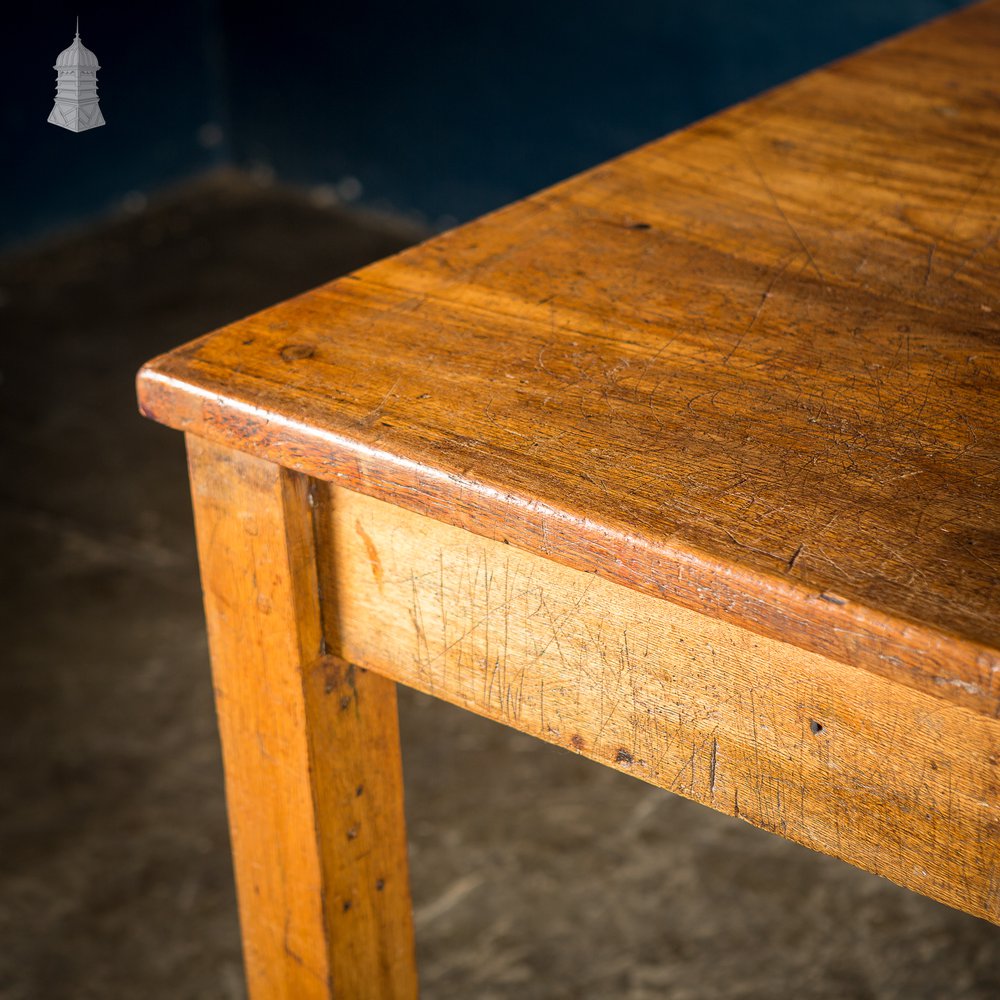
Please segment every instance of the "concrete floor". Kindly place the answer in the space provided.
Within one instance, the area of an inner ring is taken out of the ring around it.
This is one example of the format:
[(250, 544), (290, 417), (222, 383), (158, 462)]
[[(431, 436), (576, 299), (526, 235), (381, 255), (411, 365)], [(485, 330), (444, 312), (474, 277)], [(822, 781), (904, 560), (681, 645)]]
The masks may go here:
[[(239, 998), (243, 987), (220, 769), (180, 435), (142, 421), (135, 413), (132, 378), (142, 360), (202, 332), (386, 253), (417, 237), (411, 228), (314, 204), (306, 196), (224, 175), (176, 192), (132, 214), (0, 262), (0, 628), (5, 639), (0, 689), (0, 998)], [(400, 692), (412, 872), (422, 984), (426, 998), (832, 998), (991, 998), (1000, 997), (1000, 930), (849, 867), (412, 692)]]

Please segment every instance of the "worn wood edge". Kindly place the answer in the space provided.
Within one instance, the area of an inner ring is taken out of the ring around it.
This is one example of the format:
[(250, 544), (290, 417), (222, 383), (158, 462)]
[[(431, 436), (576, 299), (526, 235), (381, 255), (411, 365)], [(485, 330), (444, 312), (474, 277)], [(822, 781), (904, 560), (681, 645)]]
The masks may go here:
[(141, 414), (158, 422), (270, 460), (284, 466), (526, 550), (764, 635), (872, 672), (991, 717), (1000, 717), (1000, 651), (969, 638), (895, 616), (834, 594), (825, 594), (756, 568), (732, 564), (668, 538), (635, 538), (624, 525), (606, 524), (517, 495), (497, 483), (465, 477), (262, 408), (249, 401), (185, 381), (169, 373), (172, 355), (165, 355), (143, 366), (136, 381)]
[(323, 598), (338, 609), (346, 652), (354, 661), (434, 696), (806, 846), (994, 923), (1000, 923), (997, 780), (1000, 775), (1000, 722), (931, 698), (924, 693), (717, 620), (505, 546), (339, 486), (330, 486), (332, 517), (325, 524), (327, 546), (338, 566), (339, 586)]
[[(706, 605), (703, 593), (696, 599), (632, 576), (640, 576), (641, 565), (616, 565), (616, 573), (595, 559), (602, 549), (598, 538), (581, 549), (564, 552), (548, 549), (537, 540), (570, 542), (526, 522), (518, 526), (532, 538), (511, 543), (581, 569), (594, 570), (635, 589), (659, 595), (714, 616), (726, 618), (753, 630), (870, 670), (985, 714), (1000, 717), (1000, 649), (969, 634), (961, 634), (916, 619), (890, 614), (835, 594), (823, 595), (775, 573), (745, 567), (743, 575), (759, 593), (732, 587), (718, 600)], [(140, 409), (154, 420), (211, 437), (220, 432), (211, 425), (229, 420), (222, 410), (230, 403), (248, 421), (259, 419), (262, 425), (252, 432), (248, 425), (216, 439), (284, 463), (287, 456), (297, 456), (295, 467), (376, 497), (389, 497), (403, 506), (493, 538), (510, 520), (501, 514), (499, 525), (478, 525), (478, 517), (496, 518), (500, 510), (485, 506), (479, 511), (451, 511), (452, 499), (422, 496), (413, 501), (397, 499), (398, 493), (420, 492), (420, 481), (439, 471), (410, 457), (390, 456), (391, 461), (422, 471), (413, 483), (383, 481), (369, 473), (353, 475), (339, 467), (372, 459), (369, 444), (301, 425), (300, 440), (287, 433), (292, 422), (286, 415), (255, 407), (252, 401), (236, 399), (229, 389), (214, 393), (175, 375), (182, 370), (173, 363), (180, 357), (192, 357), (199, 340), (150, 362), (139, 374)], [(737, 121), (745, 108), (770, 104), (790, 89), (817, 77), (838, 72), (881, 51), (891, 52), (933, 32), (943, 21), (991, 6), (989, 0), (944, 12), (908, 30), (880, 40), (672, 132), (667, 139), (694, 132), (721, 117), (735, 115)], [(476, 224), (529, 204), (543, 212), (551, 191), (570, 197), (574, 184), (590, 174), (664, 142), (660, 137), (550, 186), (527, 199), (485, 214)], [(168, 399), (172, 390), (218, 401), (218, 412), (203, 420), (192, 414), (199, 401)], [(462, 482), (459, 475), (442, 473), (460, 495), (482, 488), (513, 497), (502, 485)], [(683, 548), (710, 575), (712, 563), (736, 579), (740, 573), (711, 554)], [(672, 540), (652, 545), (638, 541), (644, 555), (657, 552), (673, 559), (676, 570), (682, 547)], [(301, 457), (324, 440), (337, 440), (345, 447), (340, 457)], [(369, 266), (341, 280), (378, 284)], [(551, 510), (523, 497), (517, 506), (537, 513)], [(740, 615), (747, 600), (761, 605), (761, 615)], [(605, 525), (596, 529), (628, 537), (628, 527)], [(144, 393), (144, 379), (162, 375), (161, 385)], [(837, 609), (809, 607), (809, 601), (833, 603)], [(809, 635), (816, 627), (833, 629), (832, 635)], [(774, 599), (778, 615), (763, 605)], [(567, 519), (587, 520), (565, 511)]]
[[(310, 753), (305, 733), (305, 706), (298, 668), (320, 652), (319, 601), (306, 598), (304, 588), (281, 584), (301, 576), (315, 575), (311, 548), (292, 536), (282, 508), (288, 501), (286, 476), (257, 460), (235, 462), (212, 443), (188, 437), (188, 464), (225, 777), (227, 806), (248, 990), (253, 996), (329, 996), (331, 973), (321, 892), (321, 863), (314, 833), (307, 823), (297, 824), (293, 837), (285, 836), (273, 810), (266, 808), (259, 772), (274, 759), (267, 747), (280, 739), (285, 765), (281, 815), (300, 817), (315, 809), (314, 791), (309, 785)], [(244, 569), (240, 557), (253, 558), (252, 546), (238, 533), (236, 551), (219, 530), (223, 501), (218, 492), (235, 492), (237, 483), (258, 500), (251, 506), (245, 496), (243, 517), (259, 519), (273, 534), (269, 547), (279, 573), (273, 582), (270, 574), (256, 586), (258, 602), (272, 611), (277, 601), (288, 628), (273, 627), (268, 634), (270, 698), (282, 700), (284, 709), (268, 730), (260, 723), (257, 694), (263, 677), (255, 644), (245, 634), (260, 623), (215, 577), (220, 567)], [(231, 604), (240, 625), (227, 622)], [(233, 634), (235, 626), (243, 631), (238, 641)], [(294, 879), (284, 877), (294, 868)]]
[[(248, 984), (253, 997), (358, 995), (373, 987), (386, 997), (414, 997), (418, 994), (407, 863), (395, 683), (385, 676), (356, 669), (331, 652), (321, 595), (317, 537), (308, 477), (196, 436), (186, 438), (218, 715)], [(237, 588), (225, 587), (216, 577), (229, 574)]]

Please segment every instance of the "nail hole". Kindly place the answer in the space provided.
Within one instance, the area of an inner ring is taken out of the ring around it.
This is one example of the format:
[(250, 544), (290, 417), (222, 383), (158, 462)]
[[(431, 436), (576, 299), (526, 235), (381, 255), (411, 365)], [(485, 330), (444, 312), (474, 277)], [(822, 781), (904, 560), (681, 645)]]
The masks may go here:
[(348, 900), (343, 903), (343, 912), (348, 912), (351, 908), (352, 904), (350, 900)]
[(358, 835), (358, 827), (354, 826), (347, 831), (347, 839), (351, 840), (355, 839)]
[(824, 726), (819, 722), (814, 720), (810, 722), (810, 729), (813, 734), (821, 734), (824, 730)]
[(375, 885), (377, 891), (383, 891), (385, 883), (383, 879), (380, 878), (376, 880)]
[(364, 790), (364, 785), (359, 784), (356, 789), (355, 793), (358, 798), (363, 794)]

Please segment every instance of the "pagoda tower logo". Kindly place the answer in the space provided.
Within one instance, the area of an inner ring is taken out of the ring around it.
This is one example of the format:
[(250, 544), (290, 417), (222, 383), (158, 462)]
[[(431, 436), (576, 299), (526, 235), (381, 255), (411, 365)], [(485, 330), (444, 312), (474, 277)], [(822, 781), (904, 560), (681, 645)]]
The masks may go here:
[(100, 68), (96, 55), (84, 46), (79, 36), (79, 19), (77, 18), (76, 33), (73, 43), (58, 56), (54, 68), (57, 74), (57, 89), (54, 106), (48, 118), (48, 122), (76, 132), (92, 129), (105, 124), (97, 94), (97, 72)]

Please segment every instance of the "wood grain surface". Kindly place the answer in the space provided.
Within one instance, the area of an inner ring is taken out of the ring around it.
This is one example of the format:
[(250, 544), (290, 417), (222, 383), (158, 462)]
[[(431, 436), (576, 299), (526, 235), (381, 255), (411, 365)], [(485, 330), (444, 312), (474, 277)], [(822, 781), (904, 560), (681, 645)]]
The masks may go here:
[(414, 997), (417, 991), (394, 682), (348, 665), (337, 653), (337, 635), (322, 618), (308, 480), (265, 461), (190, 438), (190, 468), (217, 708), (223, 747), (227, 796), (248, 988), (253, 998)]
[(574, 751), (824, 853), (831, 854), (972, 914), (1000, 922), (1000, 722), (875, 675), (748, 631), (360, 494), (331, 486), (332, 497), (321, 523), (319, 550), (335, 567), (336, 586), (323, 589), (327, 615), (337, 614), (344, 657), (445, 700)]
[(152, 362), (138, 378), (142, 410), (157, 420), (525, 549), (995, 717), (1000, 711), (1000, 384), (1000, 1), (966, 9), (764, 95), (435, 240), (224, 329)]

